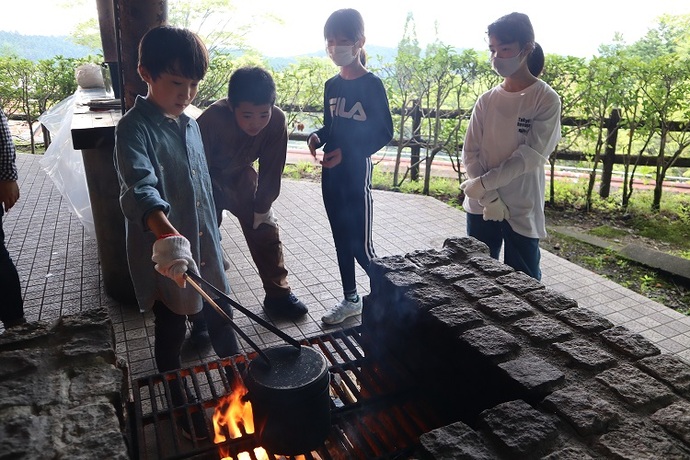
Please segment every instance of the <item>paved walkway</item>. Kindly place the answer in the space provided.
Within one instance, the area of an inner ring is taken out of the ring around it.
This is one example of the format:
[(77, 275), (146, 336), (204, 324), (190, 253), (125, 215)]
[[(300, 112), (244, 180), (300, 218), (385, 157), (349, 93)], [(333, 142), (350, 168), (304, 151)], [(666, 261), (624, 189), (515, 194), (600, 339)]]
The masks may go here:
[[(132, 377), (138, 377), (156, 373), (153, 357), (153, 320), (151, 314), (141, 314), (136, 306), (120, 304), (106, 295), (103, 288), (95, 239), (85, 232), (79, 220), (70, 212), (66, 202), (39, 165), (40, 156), (21, 154), (19, 158), (21, 199), (5, 218), (4, 223), (8, 247), (17, 265), (24, 290), (25, 308), (28, 320), (51, 320), (99, 306), (108, 307), (114, 324), (118, 353), (129, 361)], [(274, 208), (280, 224), (290, 282), (294, 292), (310, 307), (310, 314), (296, 322), (270, 319), (261, 308), (263, 293), (257, 273), (235, 219), (231, 216), (222, 221), (222, 244), (226, 257), (233, 264), (228, 274), (234, 298), (247, 308), (271, 321), (288, 334), (298, 339), (322, 334), (326, 329), (319, 318), (342, 296), (333, 244), (323, 206), (319, 184), (305, 181), (285, 180), (282, 193)], [(690, 363), (690, 319), (689, 318), (543, 250), (542, 268), (544, 284), (578, 301), (580, 306), (592, 309), (618, 325), (623, 325), (653, 341), (663, 352), (674, 354)], [(440, 249), (446, 238), (465, 235), (465, 213), (429, 197), (374, 191), (375, 215), (374, 238), (378, 255), (384, 256), (431, 248)], [(283, 343), (280, 339), (238, 312), (235, 319), (258, 345), (264, 347)], [(198, 353), (186, 344), (183, 354), (185, 367), (215, 358), (211, 349)], [(368, 279), (361, 269), (357, 274), (361, 293), (368, 293)], [(359, 318), (350, 318), (341, 326), (348, 327), (358, 324)]]

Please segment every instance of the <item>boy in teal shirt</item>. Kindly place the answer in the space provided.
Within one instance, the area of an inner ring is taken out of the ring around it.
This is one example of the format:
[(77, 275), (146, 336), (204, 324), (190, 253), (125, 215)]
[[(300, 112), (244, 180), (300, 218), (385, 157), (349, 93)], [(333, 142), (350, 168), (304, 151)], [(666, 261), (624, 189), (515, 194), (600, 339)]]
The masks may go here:
[[(126, 243), (129, 268), (139, 306), (142, 311), (153, 310), (155, 317), (155, 360), (159, 373), (181, 368), (180, 353), (185, 336), (187, 316), (202, 311), (207, 321), (212, 345), (220, 358), (237, 354), (237, 342), (232, 327), (191, 287), (187, 288), (184, 275), (188, 269), (198, 274), (226, 293), (230, 291), (223, 269), (219, 234), (213, 201), (211, 184), (199, 128), (196, 121), (183, 113), (195, 97), (199, 82), (205, 75), (208, 65), (207, 49), (197, 35), (187, 30), (164, 26), (148, 31), (140, 42), (138, 72), (149, 88), (146, 97), (138, 96), (133, 107), (122, 117), (115, 130), (115, 164), (121, 188), (120, 205), (126, 220)], [(208, 436), (206, 422), (200, 411), (193, 414), (193, 432), (185, 417), (180, 418), (180, 427), (186, 435), (202, 439)], [(171, 381), (171, 397), (177, 407), (193, 397), (186, 387)], [(232, 311), (226, 305), (227, 312), (231, 317)]]

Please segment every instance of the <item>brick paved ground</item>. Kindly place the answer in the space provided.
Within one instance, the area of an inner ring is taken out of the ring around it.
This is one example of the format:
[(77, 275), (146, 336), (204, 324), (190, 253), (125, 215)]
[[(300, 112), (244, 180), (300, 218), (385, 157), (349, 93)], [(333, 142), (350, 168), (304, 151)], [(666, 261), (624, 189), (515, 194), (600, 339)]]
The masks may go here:
[[(85, 232), (81, 223), (69, 210), (65, 200), (41, 168), (39, 156), (19, 154), (21, 200), (4, 219), (8, 248), (17, 265), (24, 290), (26, 314), (29, 320), (54, 320), (61, 316), (101, 306), (109, 309), (116, 333), (117, 352), (126, 358), (134, 377), (155, 373), (152, 351), (153, 339), (153, 323), (151, 314), (140, 314), (136, 306), (120, 304), (106, 295), (102, 282), (95, 239)], [(319, 319), (341, 295), (334, 249), (322, 201), (319, 183), (285, 180), (282, 193), (274, 207), (281, 229), (290, 283), (294, 291), (310, 308), (310, 314), (296, 322), (270, 319), (262, 310), (263, 290), (236, 221), (231, 216), (223, 220), (222, 244), (226, 257), (233, 263), (228, 275), (235, 299), (254, 312), (263, 316), (297, 339), (319, 335), (326, 329)], [(542, 262), (544, 285), (578, 301), (579, 306), (589, 308), (613, 322), (643, 335), (662, 350), (690, 362), (690, 319), (678, 313), (545, 251)], [(465, 214), (432, 198), (379, 191), (374, 191), (375, 215), (374, 239), (379, 256), (403, 254), (420, 249), (441, 248), (445, 238), (465, 235)], [(281, 340), (238, 313), (235, 319), (260, 346), (278, 344)], [(187, 346), (184, 351), (185, 366), (213, 357), (211, 349), (198, 353)], [(368, 293), (368, 279), (361, 269), (357, 274), (361, 293)], [(350, 318), (342, 326), (347, 327), (359, 324), (360, 318)]]

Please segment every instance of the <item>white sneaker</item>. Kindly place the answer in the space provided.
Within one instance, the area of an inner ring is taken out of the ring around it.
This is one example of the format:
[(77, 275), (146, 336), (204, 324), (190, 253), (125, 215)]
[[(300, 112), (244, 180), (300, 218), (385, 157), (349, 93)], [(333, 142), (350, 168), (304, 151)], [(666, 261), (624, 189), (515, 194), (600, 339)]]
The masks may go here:
[(352, 302), (344, 299), (333, 307), (332, 311), (322, 317), (322, 321), (326, 324), (333, 325), (339, 324), (347, 318), (361, 314), (362, 310), (362, 298), (360, 296), (357, 302)]

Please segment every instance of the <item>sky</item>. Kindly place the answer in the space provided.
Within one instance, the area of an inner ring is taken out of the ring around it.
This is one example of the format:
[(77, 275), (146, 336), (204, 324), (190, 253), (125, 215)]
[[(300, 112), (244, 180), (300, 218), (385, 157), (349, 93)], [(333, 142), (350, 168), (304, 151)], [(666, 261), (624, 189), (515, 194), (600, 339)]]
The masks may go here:
[[(615, 31), (621, 33), (626, 44), (633, 43), (657, 24), (656, 18), (663, 14), (690, 14), (690, 0), (654, 0), (643, 3), (631, 2), (627, 0), (581, 0), (568, 4), (551, 0), (533, 0), (526, 2), (499, 0), (480, 2), (437, 0), (337, 0), (328, 2), (321, 0), (303, 0), (294, 2), (283, 0), (235, 0), (237, 20), (253, 21), (254, 25), (247, 37), (248, 43), (265, 55), (272, 57), (291, 56), (323, 50), (323, 25), (329, 14), (337, 9), (346, 7), (358, 9), (364, 18), (366, 40), (369, 45), (396, 47), (401, 38), (408, 13), (413, 14), (418, 38), (422, 46), (438, 38), (442, 43), (460, 48), (486, 49), (486, 27), (501, 15), (516, 11), (530, 15), (537, 39), (546, 52), (588, 58), (596, 55), (599, 45), (612, 43)], [(25, 0), (19, 1), (4, 0), (0, 17), (0, 30), (43, 35), (69, 35), (76, 24), (89, 17), (97, 18), (96, 0)], [(280, 18), (280, 22), (261, 18), (266, 12)]]

